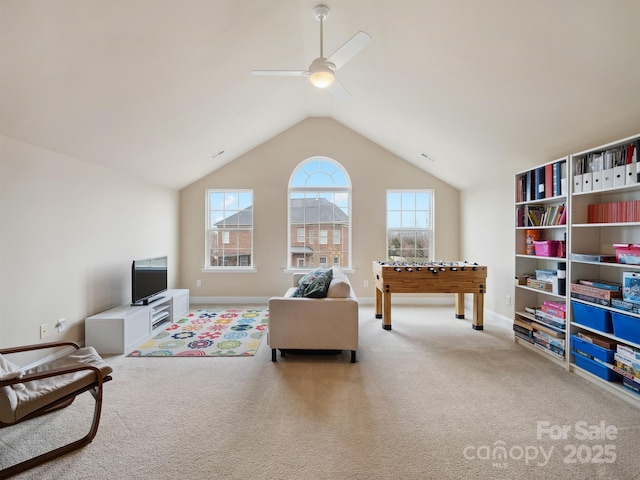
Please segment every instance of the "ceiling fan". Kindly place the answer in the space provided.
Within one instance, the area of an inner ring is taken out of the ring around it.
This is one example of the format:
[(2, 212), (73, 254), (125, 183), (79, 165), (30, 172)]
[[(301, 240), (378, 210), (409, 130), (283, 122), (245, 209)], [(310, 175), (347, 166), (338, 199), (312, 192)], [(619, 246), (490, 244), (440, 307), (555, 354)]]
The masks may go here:
[(307, 70), (253, 70), (252, 74), (258, 76), (308, 76), (311, 83), (318, 88), (325, 88), (330, 87), (331, 91), (339, 98), (349, 98), (350, 94), (335, 77), (335, 72), (339, 69), (371, 42), (371, 37), (366, 33), (361, 31), (357, 33), (332, 54), (328, 57), (324, 58), (323, 45), (323, 22), (327, 19), (329, 12), (329, 8), (324, 5), (318, 5), (313, 10), (313, 15), (320, 23), (320, 56), (313, 61)]

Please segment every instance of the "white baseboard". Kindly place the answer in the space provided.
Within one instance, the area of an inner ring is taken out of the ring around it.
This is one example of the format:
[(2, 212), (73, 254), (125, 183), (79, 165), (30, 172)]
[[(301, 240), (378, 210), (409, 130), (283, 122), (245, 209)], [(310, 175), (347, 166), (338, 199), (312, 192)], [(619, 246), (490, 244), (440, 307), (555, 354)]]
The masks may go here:
[[(455, 298), (449, 294), (441, 295), (431, 294), (423, 296), (417, 296), (414, 294), (393, 294), (392, 299), (392, 306), (395, 305), (455, 305)], [(375, 297), (358, 297), (358, 302), (363, 305), (375, 305)]]
[(255, 304), (267, 305), (270, 297), (256, 297), (258, 296), (244, 297), (237, 296), (231, 297), (217, 297), (213, 296), (201, 297), (196, 297), (190, 296), (190, 304), (194, 304), (199, 305), (204, 304), (237, 305), (257, 305)]
[[(268, 305), (269, 297), (252, 296), (218, 297), (214, 296), (198, 297), (191, 296), (190, 303), (194, 305), (202, 305), (206, 304), (221, 305)], [(413, 294), (401, 295), (403, 294), (393, 294), (392, 305), (429, 305), (446, 306), (455, 304), (455, 298), (449, 294), (439, 295), (431, 294), (423, 296), (417, 296)], [(501, 324), (510, 329), (513, 323), (512, 319), (485, 308), (484, 313), (484, 318)], [(362, 305), (375, 305), (375, 297), (359, 297), (358, 302)], [(472, 301), (465, 301), (465, 309), (468, 313), (473, 311), (473, 305)]]

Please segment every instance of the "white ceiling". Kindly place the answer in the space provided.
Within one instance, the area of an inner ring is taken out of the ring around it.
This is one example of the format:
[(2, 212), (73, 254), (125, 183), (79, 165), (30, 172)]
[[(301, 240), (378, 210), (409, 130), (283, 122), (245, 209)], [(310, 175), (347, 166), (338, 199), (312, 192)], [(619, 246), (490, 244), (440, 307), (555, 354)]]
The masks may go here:
[[(329, 116), (403, 158), (460, 189), (473, 187), (499, 171), (513, 172), (576, 151), (640, 132), (640, 0), (629, 0), (267, 0), (0, 0), (0, 133), (68, 156), (150, 178), (152, 182), (180, 189), (308, 117)], [(339, 101), (329, 92), (313, 88), (304, 77), (252, 77), (252, 69), (305, 69), (319, 54), (319, 23), (310, 12), (320, 2), (332, 9), (324, 27), (325, 54), (330, 54), (360, 29), (371, 35), (374, 41), (338, 72), (339, 80), (352, 94), (350, 101)], [(214, 160), (208, 158), (222, 149), (226, 152)]]

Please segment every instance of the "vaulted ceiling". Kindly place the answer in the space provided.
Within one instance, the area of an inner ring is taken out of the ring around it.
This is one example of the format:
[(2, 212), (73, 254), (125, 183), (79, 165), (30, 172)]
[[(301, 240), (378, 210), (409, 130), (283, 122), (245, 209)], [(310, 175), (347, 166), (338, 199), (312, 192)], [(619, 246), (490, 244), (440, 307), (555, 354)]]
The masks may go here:
[[(473, 187), (498, 171), (509, 173), (581, 149), (640, 132), (640, 1), (627, 0), (265, 0), (0, 0), (0, 134), (80, 159), (148, 178), (153, 182), (173, 188), (184, 187), (308, 117), (329, 116), (385, 148), (460, 189)], [(319, 23), (312, 15), (313, 7), (321, 2), (331, 9), (324, 26), (324, 52), (330, 54), (361, 29), (372, 37), (372, 42), (338, 72), (338, 77), (352, 97), (346, 102), (298, 77), (252, 77), (252, 69), (306, 69), (319, 54)]]

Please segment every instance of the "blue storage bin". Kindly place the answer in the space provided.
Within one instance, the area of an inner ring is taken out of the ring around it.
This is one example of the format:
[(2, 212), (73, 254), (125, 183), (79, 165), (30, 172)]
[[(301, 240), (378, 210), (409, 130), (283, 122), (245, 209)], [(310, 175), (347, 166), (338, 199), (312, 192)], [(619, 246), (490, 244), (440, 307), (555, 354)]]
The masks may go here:
[(615, 351), (604, 348), (589, 342), (575, 335), (571, 335), (571, 348), (574, 352), (578, 351), (591, 356), (612, 365), (614, 362)]
[(613, 333), (613, 325), (610, 311), (594, 306), (578, 302), (572, 300), (571, 302), (573, 313), (573, 322), (607, 333)]
[(639, 344), (640, 344), (640, 318), (614, 312), (612, 312), (613, 330), (614, 335), (625, 340)]
[(619, 375), (614, 371), (610, 369), (605, 365), (595, 361), (578, 353), (574, 353), (575, 364), (579, 367), (605, 380), (610, 381), (616, 381), (619, 379)]

